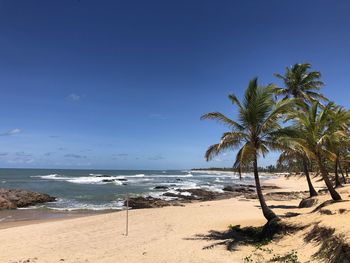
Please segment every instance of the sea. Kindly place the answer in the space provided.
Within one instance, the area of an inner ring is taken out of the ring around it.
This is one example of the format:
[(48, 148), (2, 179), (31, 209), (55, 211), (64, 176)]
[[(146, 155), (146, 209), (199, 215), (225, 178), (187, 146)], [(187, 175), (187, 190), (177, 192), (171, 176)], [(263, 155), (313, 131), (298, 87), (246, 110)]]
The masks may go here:
[[(223, 187), (227, 185), (242, 184), (254, 184), (252, 174), (244, 174), (241, 181), (237, 173), (216, 171), (166, 170), (79, 170), (57, 169), (0, 169), (0, 188), (13, 188), (24, 189), (48, 194), (56, 197), (58, 201), (37, 205), (28, 209), (46, 209), (72, 211), (75, 210), (118, 210), (123, 209), (124, 201), (127, 195), (132, 196), (139, 195), (165, 199), (170, 197), (162, 196), (166, 192), (171, 192), (176, 193), (177, 189), (185, 189), (201, 188), (213, 191), (222, 191)], [(268, 179), (269, 175), (263, 175), (262, 179)]]

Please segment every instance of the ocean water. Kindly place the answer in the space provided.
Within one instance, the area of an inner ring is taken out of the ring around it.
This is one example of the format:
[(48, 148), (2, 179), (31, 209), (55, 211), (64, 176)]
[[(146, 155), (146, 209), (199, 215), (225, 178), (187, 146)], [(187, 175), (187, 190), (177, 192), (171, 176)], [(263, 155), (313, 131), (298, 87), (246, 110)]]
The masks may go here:
[[(17, 188), (35, 191), (49, 194), (58, 198), (56, 202), (41, 204), (35, 207), (58, 210), (97, 210), (122, 209), (126, 194), (135, 195), (151, 196), (161, 198), (163, 193), (168, 191), (174, 192), (178, 189), (203, 188), (214, 191), (221, 191), (225, 185), (240, 184), (253, 184), (253, 178), (251, 174), (245, 174), (242, 181), (239, 180), (238, 174), (229, 172), (201, 171), (161, 170), (70, 170), (48, 169), (0, 169), (0, 188)], [(155, 189), (156, 186), (165, 186), (169, 189)]]

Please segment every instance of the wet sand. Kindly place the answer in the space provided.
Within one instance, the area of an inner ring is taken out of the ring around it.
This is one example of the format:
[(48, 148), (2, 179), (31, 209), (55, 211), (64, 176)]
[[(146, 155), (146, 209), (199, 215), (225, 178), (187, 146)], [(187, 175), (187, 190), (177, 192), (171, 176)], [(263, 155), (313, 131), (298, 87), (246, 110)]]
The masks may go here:
[(18, 209), (14, 210), (0, 210), (0, 229), (3, 229), (13, 227), (39, 223), (60, 220), (89, 216), (103, 214), (108, 213), (115, 212), (115, 210), (105, 210), (97, 211), (87, 210), (67, 211), (63, 211), (44, 209)]

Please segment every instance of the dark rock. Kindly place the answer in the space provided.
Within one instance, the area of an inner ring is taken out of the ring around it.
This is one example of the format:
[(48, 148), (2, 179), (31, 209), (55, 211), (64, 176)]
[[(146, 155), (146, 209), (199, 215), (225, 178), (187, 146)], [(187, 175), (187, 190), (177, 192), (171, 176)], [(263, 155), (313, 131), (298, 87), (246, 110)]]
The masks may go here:
[(46, 194), (38, 193), (30, 191), (18, 189), (8, 189), (0, 188), (0, 210), (3, 209), (13, 209), (22, 207), (26, 207), (40, 203), (51, 202), (56, 200), (56, 198), (48, 195)]
[(109, 183), (115, 182), (115, 179), (103, 179), (102, 182)]
[(242, 193), (246, 193), (255, 192), (255, 190), (249, 187), (241, 186), (226, 186), (222, 189), (225, 191), (234, 192)]
[[(140, 197), (131, 197), (129, 200), (129, 206), (133, 208), (133, 209), (152, 208), (157, 208), (167, 206), (169, 206), (171, 203), (161, 199), (155, 198), (148, 196), (149, 197), (144, 197), (138, 196)], [(124, 202), (124, 205), (126, 205), (126, 202)]]
[(241, 195), (240, 193), (232, 192), (215, 192), (203, 189), (188, 189), (184, 190), (180, 189), (179, 192), (186, 192), (191, 193), (191, 196), (185, 196), (181, 195), (182, 199), (193, 200), (208, 201), (213, 200), (217, 200), (222, 199), (235, 197)]
[(311, 198), (306, 198), (301, 200), (301, 202), (300, 202), (298, 207), (301, 208), (308, 208), (313, 206), (318, 203), (318, 199), (313, 197), (309, 197)]
[(201, 200), (200, 198), (196, 196), (191, 194), (192, 195), (182, 195), (181, 193), (177, 193), (167, 192), (163, 194), (163, 196), (172, 197), (176, 198), (182, 201), (190, 201)]
[[(194, 201), (206, 201), (223, 199), (235, 197), (244, 195), (250, 197), (250, 199), (257, 198), (254, 190), (246, 187), (236, 187), (236, 191), (230, 192), (232, 191), (218, 192), (211, 191), (204, 189), (174, 189), (178, 192), (169, 192), (163, 193), (163, 196), (176, 198), (176, 200), (172, 200), (168, 201), (148, 196), (149, 197), (133, 197), (129, 199), (129, 206), (134, 209), (147, 208), (154, 208), (166, 206), (173, 206), (180, 205), (183, 203)], [(153, 189), (164, 189), (163, 186), (157, 187), (157, 186)]]
[(253, 188), (255, 189), (255, 185), (251, 184), (236, 184), (236, 186), (244, 187)]
[(225, 186), (223, 189), (223, 191), (227, 191), (231, 192), (235, 191), (235, 187), (233, 186)]
[[(171, 197), (175, 197), (181, 201), (206, 201), (215, 200), (234, 197), (240, 195), (240, 193), (232, 192), (215, 192), (203, 189), (175, 189), (180, 193), (176, 193), (168, 192), (164, 193), (163, 196)], [(183, 193), (188, 193), (186, 194)]]
[(110, 175), (97, 175), (94, 177), (113, 177)]
[(111, 183), (111, 182), (120, 181), (124, 182), (128, 180), (123, 178), (121, 179), (103, 179), (102, 182)]
[(166, 186), (155, 186), (154, 189), (157, 190), (167, 190), (170, 189)]
[(192, 194), (190, 196), (186, 196), (180, 195), (181, 197), (186, 198), (190, 198), (194, 200), (200, 200), (205, 201), (217, 199), (216, 197), (217, 197), (221, 194), (219, 193), (218, 193), (210, 191), (203, 189), (189, 189), (183, 190), (181, 189), (178, 191), (183, 192), (188, 192)]
[(163, 193), (163, 196), (172, 197), (177, 197), (175, 198), (181, 197), (179, 198), (183, 197), (179, 194), (174, 193), (170, 192), (165, 192), (167, 193)]

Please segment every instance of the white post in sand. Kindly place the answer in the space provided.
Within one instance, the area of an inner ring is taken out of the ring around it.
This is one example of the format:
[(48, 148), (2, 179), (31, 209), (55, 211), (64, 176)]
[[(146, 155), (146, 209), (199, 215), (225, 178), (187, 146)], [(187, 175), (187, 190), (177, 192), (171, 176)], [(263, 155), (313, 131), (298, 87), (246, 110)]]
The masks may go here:
[(129, 195), (127, 192), (126, 199), (126, 234), (124, 235), (128, 236), (128, 220), (129, 222), (128, 218), (129, 202)]

